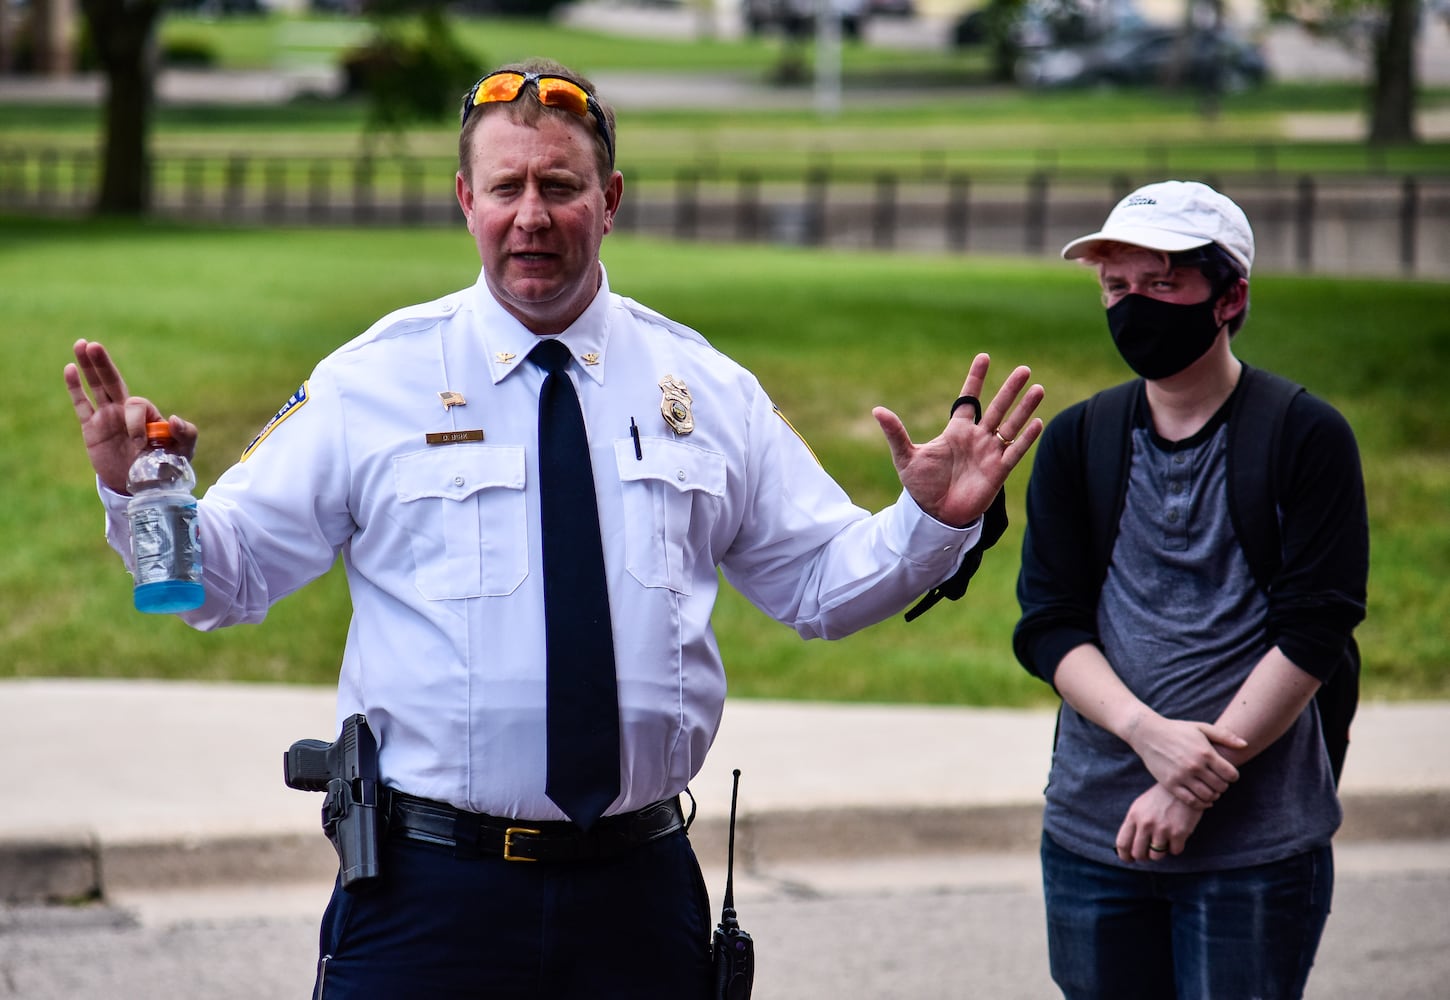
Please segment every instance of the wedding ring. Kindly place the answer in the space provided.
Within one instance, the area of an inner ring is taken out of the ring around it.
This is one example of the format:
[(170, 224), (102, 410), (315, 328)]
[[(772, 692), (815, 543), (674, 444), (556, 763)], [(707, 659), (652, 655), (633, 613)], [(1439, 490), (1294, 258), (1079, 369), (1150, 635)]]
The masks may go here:
[(1164, 853), (1167, 851), (1167, 847), (1162, 845), (1150, 843), (1149, 848), (1150, 853)]
[(1005, 448), (1011, 445), (1016, 438), (1010, 439), (1006, 438), (1001, 435), (1000, 431), (993, 431), (994, 434)]

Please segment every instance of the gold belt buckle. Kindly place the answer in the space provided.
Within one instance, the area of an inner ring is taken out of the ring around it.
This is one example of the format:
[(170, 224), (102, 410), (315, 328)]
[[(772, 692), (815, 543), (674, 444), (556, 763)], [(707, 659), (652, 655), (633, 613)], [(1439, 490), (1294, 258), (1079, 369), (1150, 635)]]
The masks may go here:
[(528, 857), (512, 854), (515, 845), (513, 837), (517, 834), (537, 836), (542, 832), (538, 829), (519, 827), (509, 827), (505, 830), (503, 856), (505, 861), (526, 862), (536, 862), (537, 858)]

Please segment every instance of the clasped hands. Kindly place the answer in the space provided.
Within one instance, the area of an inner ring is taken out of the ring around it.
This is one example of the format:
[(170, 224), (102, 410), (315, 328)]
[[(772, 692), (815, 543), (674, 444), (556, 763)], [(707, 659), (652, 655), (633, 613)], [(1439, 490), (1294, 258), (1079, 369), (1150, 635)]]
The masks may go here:
[(1115, 838), (1115, 850), (1122, 861), (1154, 861), (1181, 853), (1203, 815), (1239, 777), (1239, 770), (1224, 754), (1224, 750), (1242, 750), (1248, 742), (1225, 727), (1211, 723), (1168, 719), (1151, 712), (1134, 725), (1128, 741), (1157, 782), (1132, 802)]

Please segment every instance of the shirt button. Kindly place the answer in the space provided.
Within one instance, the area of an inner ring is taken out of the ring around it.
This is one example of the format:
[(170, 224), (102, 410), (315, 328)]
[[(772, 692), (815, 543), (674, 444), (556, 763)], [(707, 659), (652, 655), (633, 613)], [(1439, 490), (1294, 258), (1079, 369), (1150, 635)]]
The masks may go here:
[(455, 476), (452, 483), (456, 486), (463, 486), (465, 481), (464, 477), (460, 476)]
[(676, 477), (677, 475), (677, 480), (682, 482), (686, 480), (686, 474), (685, 470), (677, 470)]
[(1176, 495), (1181, 493), (1183, 488), (1181, 483), (1176, 482), (1171, 483), (1169, 488), (1171, 493)]
[(1167, 519), (1169, 523), (1176, 523), (1179, 519), (1179, 512), (1176, 510), (1170, 510), (1167, 514)]
[(1186, 456), (1180, 453), (1175, 455), (1173, 460), (1174, 464), (1181, 465), (1186, 461)]

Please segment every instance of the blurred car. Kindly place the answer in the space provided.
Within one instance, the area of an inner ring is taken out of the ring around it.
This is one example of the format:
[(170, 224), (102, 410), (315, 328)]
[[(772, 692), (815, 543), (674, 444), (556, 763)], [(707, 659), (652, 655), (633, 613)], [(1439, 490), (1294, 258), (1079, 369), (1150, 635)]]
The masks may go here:
[(1267, 63), (1259, 46), (1230, 31), (1184, 33), (1173, 28), (1139, 25), (1112, 32), (1092, 41), (1076, 45), (1049, 47), (1024, 52), (1016, 67), (1017, 81), (1028, 88), (1081, 87), (1099, 85), (1133, 86), (1176, 85), (1234, 93), (1263, 83), (1268, 77)]
[(961, 48), (990, 44), (1008, 48), (1015, 52), (1082, 44), (1102, 37), (1112, 31), (1137, 27), (1144, 22), (1134, 0), (987, 0), (984, 4), (961, 15), (952, 25), (952, 43)]
[[(802, 40), (814, 34), (817, 0), (741, 0), (741, 10), (748, 34), (759, 35), (775, 29), (793, 40)], [(868, 11), (867, 0), (826, 0), (839, 19), (842, 36), (851, 39), (859, 39)]]
[(909, 19), (916, 16), (916, 8), (914, 0), (867, 0), (865, 7), (866, 14), (871, 17)]
[(259, 17), (270, 13), (275, 5), (275, 0), (175, 0), (167, 6), (169, 10), (196, 14), (200, 16), (213, 18), (236, 17)]

